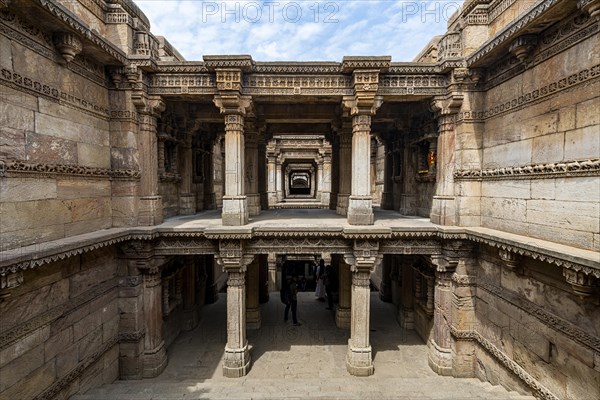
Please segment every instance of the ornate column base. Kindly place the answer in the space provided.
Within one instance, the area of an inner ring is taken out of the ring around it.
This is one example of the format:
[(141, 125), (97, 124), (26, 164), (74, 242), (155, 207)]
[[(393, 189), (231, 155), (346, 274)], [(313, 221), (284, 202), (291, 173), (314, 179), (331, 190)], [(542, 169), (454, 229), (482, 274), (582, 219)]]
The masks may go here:
[(167, 356), (166, 351), (164, 345), (164, 341), (162, 341), (157, 348), (152, 350), (145, 350), (142, 356), (143, 369), (142, 374), (143, 378), (153, 378), (159, 376), (165, 368), (167, 364)]
[(249, 329), (259, 329), (261, 325), (261, 317), (260, 308), (247, 308), (246, 311), (246, 328)]
[(372, 355), (371, 346), (364, 348), (354, 348), (350, 346), (350, 340), (348, 346), (348, 351), (346, 359), (346, 366), (348, 371), (351, 375), (358, 376), (371, 376), (374, 372), (374, 368), (372, 362)]
[(374, 221), (374, 218), (372, 206), (372, 200), (371, 196), (350, 196), (349, 198), (347, 218), (349, 224), (354, 225), (373, 225)]
[(248, 224), (248, 216), (247, 200), (246, 196), (223, 196), (222, 223), (225, 226), (239, 226)]
[(454, 196), (433, 196), (432, 207), (430, 217), (431, 222), (440, 225), (456, 225), (455, 204), (455, 200)]
[(147, 196), (145, 197), (141, 197), (139, 203), (139, 224), (143, 226), (149, 226), (161, 224), (163, 221), (163, 209), (162, 200), (161, 196)]
[(135, 342), (132, 338), (122, 339), (123, 341), (119, 343), (119, 379), (124, 380), (137, 380), (142, 379), (143, 365), (142, 361), (143, 347), (143, 335), (140, 335)]
[(248, 194), (246, 195), (247, 199), (247, 204), (248, 212), (249, 216), (255, 216), (260, 214), (261, 209), (260, 200), (260, 196), (257, 194)]
[(183, 314), (182, 329), (184, 331), (190, 331), (194, 329), (198, 325), (199, 321), (199, 313), (198, 306), (194, 305), (191, 309), (183, 310)]
[(234, 349), (226, 347), (223, 362), (223, 375), (226, 377), (235, 378), (247, 375), (250, 369), (250, 357), (247, 342), (242, 349)]
[(338, 307), (337, 309), (336, 307), (336, 316), (335, 314), (336, 322), (336, 326), (341, 329), (350, 329), (351, 325), (351, 309), (349, 308), (342, 308)]
[(330, 192), (322, 192), (321, 195), (321, 204), (326, 208), (328, 208), (330, 203)]
[(337, 196), (337, 200), (336, 213), (339, 215), (346, 216), (348, 211), (349, 194), (338, 194)]
[(179, 215), (192, 215), (196, 213), (196, 195), (189, 193), (185, 193), (180, 195), (179, 200)]
[(428, 362), (431, 369), (435, 372), (440, 375), (447, 376), (453, 376), (452, 359), (452, 352), (450, 348), (443, 348), (438, 346), (433, 339), (430, 339), (428, 343), (429, 352), (428, 357)]

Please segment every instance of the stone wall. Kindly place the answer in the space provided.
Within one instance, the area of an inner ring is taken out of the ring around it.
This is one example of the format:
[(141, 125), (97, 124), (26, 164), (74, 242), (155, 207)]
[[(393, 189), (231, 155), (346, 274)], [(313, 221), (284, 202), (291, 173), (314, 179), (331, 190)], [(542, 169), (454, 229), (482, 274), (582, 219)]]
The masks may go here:
[[(486, 93), (485, 110), (488, 115), (482, 140), (481, 169), (495, 171), (496, 176), (484, 177), (481, 186), (481, 226), (563, 243), (586, 249), (600, 249), (599, 201), (600, 185), (596, 177), (574, 176), (567, 174), (550, 175), (555, 170), (560, 170), (564, 164), (600, 158), (598, 107), (600, 103), (600, 82), (593, 78), (598, 74), (597, 56), (597, 36), (591, 36), (577, 45), (534, 65), (508, 80), (492, 87)], [(579, 29), (587, 23), (567, 21), (564, 25), (571, 29)], [(518, 172), (516, 177), (499, 176), (500, 169)], [(532, 172), (523, 171), (524, 167), (531, 168)]]
[[(517, 270), (512, 271), (506, 268), (495, 251), (489, 248), (483, 248), (479, 257), (478, 283), (476, 303), (476, 329), (482, 338), (501, 352), (495, 355), (479, 346), (476, 351), (477, 366), (476, 375), (482, 379), (525, 393), (532, 389), (524, 389), (524, 383), (514, 375), (515, 366), (523, 369), (535, 380), (560, 399), (600, 398), (600, 377), (596, 350), (600, 328), (600, 310), (591, 298), (583, 299), (574, 295), (562, 276), (560, 268), (529, 259)], [(509, 360), (507, 364), (500, 362), (502, 355)]]
[[(112, 226), (111, 185), (110, 179), (111, 159), (111, 139), (108, 115), (108, 92), (103, 84), (105, 78), (103, 66), (84, 58), (79, 58), (67, 66), (59, 65), (61, 58), (47, 43), (26, 46), (14, 38), (26, 34), (24, 26), (32, 22), (7, 11), (0, 20), (5, 28), (0, 35), (2, 81), (0, 87), (0, 119), (1, 133), (0, 160), (4, 162), (6, 179), (0, 180), (0, 212), (11, 217), (2, 219), (0, 227), (0, 241), (3, 250), (98, 230)], [(33, 40), (42, 40), (47, 33), (34, 30)]]
[(23, 284), (12, 291), (10, 296), (0, 303), (0, 381), (0, 397), (7, 399), (49, 397), (60, 394), (66, 396), (111, 382), (118, 378), (118, 335), (119, 317), (116, 281), (117, 267), (114, 248), (105, 248), (24, 272)]

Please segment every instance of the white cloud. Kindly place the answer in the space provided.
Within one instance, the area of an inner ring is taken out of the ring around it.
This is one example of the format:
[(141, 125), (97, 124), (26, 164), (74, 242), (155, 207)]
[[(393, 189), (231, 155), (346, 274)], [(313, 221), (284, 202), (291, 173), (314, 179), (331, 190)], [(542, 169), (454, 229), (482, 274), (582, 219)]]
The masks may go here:
[(417, 0), (413, 1), (365, 0), (328, 1), (312, 0), (207, 1), (193, 0), (136, 0), (138, 5), (151, 21), (153, 34), (163, 36), (189, 60), (200, 60), (204, 54), (251, 54), (255, 60), (272, 61), (284, 60), (295, 61), (319, 60), (338, 61), (345, 55), (391, 55), (394, 61), (410, 61), (429, 41), (432, 37), (445, 31), (448, 18), (463, 0)]

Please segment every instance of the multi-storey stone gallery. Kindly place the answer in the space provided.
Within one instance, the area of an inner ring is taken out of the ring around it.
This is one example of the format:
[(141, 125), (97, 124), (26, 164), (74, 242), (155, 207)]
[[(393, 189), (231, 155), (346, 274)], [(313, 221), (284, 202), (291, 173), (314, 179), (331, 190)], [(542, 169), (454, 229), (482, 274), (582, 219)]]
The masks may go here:
[(226, 297), (227, 328), (221, 371), (232, 382), (251, 373), (252, 352), (246, 330), (261, 329), (261, 307), (278, 299), (286, 262), (300, 264), (322, 258), (337, 271), (336, 304), (331, 324), (350, 333), (344, 362), (349, 376), (375, 376), (370, 334), (371, 290), (378, 290), (380, 299), (393, 305), (398, 326), (415, 332), (427, 346), (428, 367), (440, 375), (484, 380), (522, 394), (545, 399), (600, 399), (600, 0), (466, 0), (442, 37), (435, 37), (413, 62), (399, 62), (388, 56), (348, 56), (333, 62), (258, 62), (248, 55), (209, 55), (187, 62), (165, 38), (152, 35), (149, 22), (132, 0), (0, 0), (0, 399), (66, 398), (117, 380), (138, 380), (160, 376), (169, 362), (169, 348), (180, 334), (197, 328), (204, 307)]

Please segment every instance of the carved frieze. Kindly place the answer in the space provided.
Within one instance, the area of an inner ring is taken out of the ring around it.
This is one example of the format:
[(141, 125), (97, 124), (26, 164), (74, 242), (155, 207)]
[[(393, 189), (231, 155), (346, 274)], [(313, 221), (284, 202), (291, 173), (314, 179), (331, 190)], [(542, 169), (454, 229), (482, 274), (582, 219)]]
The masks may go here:
[(19, 90), (24, 90), (38, 96), (42, 96), (49, 99), (60, 102), (68, 107), (72, 107), (101, 118), (107, 118), (109, 114), (109, 108), (104, 104), (99, 104), (94, 100), (83, 97), (91, 93), (85, 92), (73, 91), (65, 88), (57, 87), (50, 83), (45, 83), (28, 77), (16, 72), (3, 68), (0, 72), (0, 84), (4, 84)]
[(140, 178), (140, 170), (98, 168), (85, 166), (58, 164), (51, 164), (33, 163), (24, 161), (6, 160), (0, 160), (0, 177), (5, 176), (10, 176), (13, 174), (23, 175), (21, 174), (29, 174), (37, 176), (56, 176), (58, 175), (87, 177), (92, 178), (121, 179), (127, 179), (136, 180)]
[(531, 179), (554, 178), (562, 178), (572, 176), (596, 176), (600, 175), (600, 159), (589, 159), (578, 161), (569, 161), (540, 164), (533, 164), (522, 166), (512, 166), (483, 169), (476, 169), (458, 170), (454, 172), (454, 180), (486, 180), (509, 179)]

